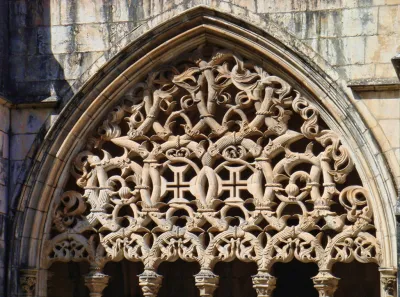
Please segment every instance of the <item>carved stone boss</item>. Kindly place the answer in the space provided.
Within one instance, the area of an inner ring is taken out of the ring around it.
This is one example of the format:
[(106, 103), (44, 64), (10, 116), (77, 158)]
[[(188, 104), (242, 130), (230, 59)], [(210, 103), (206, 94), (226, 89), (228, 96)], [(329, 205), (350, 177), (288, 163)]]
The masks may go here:
[(218, 277), (212, 272), (216, 262), (236, 260), (257, 263), (259, 271), (252, 279), (259, 296), (271, 296), (276, 280), (270, 273), (272, 265), (277, 262), (288, 262), (295, 258), (300, 261), (318, 263), (320, 273), (312, 279), (321, 296), (333, 296), (339, 280), (330, 273), (333, 263), (354, 261), (380, 263), (380, 247), (374, 234), (373, 212), (368, 203), (368, 193), (361, 184), (347, 149), (341, 142), (339, 135), (326, 126), (313, 103), (279, 77), (269, 73), (256, 64), (231, 51), (212, 47), (202, 47), (178, 59), (175, 64), (150, 73), (147, 78), (133, 87), (114, 108), (88, 141), (85, 149), (76, 156), (70, 177), (82, 190), (65, 190), (53, 215), (53, 232), (46, 245), (46, 260), (49, 265), (56, 261), (87, 261), (100, 268), (110, 261), (128, 260), (144, 262), (145, 270), (140, 276), (140, 283), (145, 296), (156, 296), (163, 280), (156, 270), (162, 261), (197, 261), (202, 269), (194, 278), (202, 296), (211, 296), (218, 285)]

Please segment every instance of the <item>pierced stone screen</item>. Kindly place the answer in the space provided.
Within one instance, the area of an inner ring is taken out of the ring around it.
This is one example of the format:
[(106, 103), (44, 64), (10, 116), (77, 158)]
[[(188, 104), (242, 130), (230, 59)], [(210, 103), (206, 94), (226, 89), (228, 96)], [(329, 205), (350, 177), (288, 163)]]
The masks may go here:
[(155, 271), (162, 262), (181, 260), (199, 263), (201, 270), (194, 278), (202, 296), (211, 296), (218, 285), (218, 276), (212, 272), (216, 263), (237, 260), (256, 263), (259, 271), (253, 278), (253, 284), (259, 296), (270, 296), (277, 280), (270, 274), (273, 263), (293, 261), (318, 263), (319, 272), (313, 279), (316, 289), (324, 296), (332, 296), (339, 280), (330, 273), (334, 262), (380, 262), (380, 248), (374, 233), (373, 211), (368, 204), (368, 193), (362, 186), (347, 148), (341, 142), (340, 137), (321, 120), (318, 108), (287, 82), (234, 52), (211, 46), (205, 46), (175, 59), (175, 63), (156, 70), (130, 89), (93, 133), (84, 150), (76, 156), (71, 173), (75, 185), (69, 184), (54, 212), (52, 233), (47, 243), (46, 256), (49, 265), (56, 261), (87, 261), (100, 269), (109, 261), (129, 260), (142, 262), (145, 268), (139, 281), (145, 296), (156, 296), (163, 278)]

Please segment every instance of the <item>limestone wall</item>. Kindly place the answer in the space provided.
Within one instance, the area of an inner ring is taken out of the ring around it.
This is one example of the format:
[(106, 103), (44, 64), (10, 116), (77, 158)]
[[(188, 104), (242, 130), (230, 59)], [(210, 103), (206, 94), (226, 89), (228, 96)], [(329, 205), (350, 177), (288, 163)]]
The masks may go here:
[(256, 17), (275, 22), (308, 45), (335, 67), (344, 80), (372, 79), (396, 79), (395, 72), (390, 60), (400, 49), (400, 0), (332, 0), (328, 1), (250, 0), (221, 1), (201, 0), (194, 1), (180, 0), (145, 0), (137, 1), (115, 0), (49, 0), (35, 1), (19, 0), (10, 2), (10, 93), (18, 100), (37, 100), (59, 91), (67, 84), (71, 85), (79, 76), (114, 44), (130, 32), (141, 26), (145, 26), (148, 20), (157, 16), (167, 19), (193, 6), (202, 4), (234, 14), (246, 20)]

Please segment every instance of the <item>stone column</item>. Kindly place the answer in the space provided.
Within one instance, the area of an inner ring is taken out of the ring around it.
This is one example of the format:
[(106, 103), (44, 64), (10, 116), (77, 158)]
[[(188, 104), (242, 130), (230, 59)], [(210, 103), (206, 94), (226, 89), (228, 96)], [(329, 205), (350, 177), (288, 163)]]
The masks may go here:
[(395, 297), (396, 295), (396, 287), (397, 281), (396, 274), (396, 270), (392, 268), (381, 268), (379, 269), (380, 273), (381, 286), (383, 290), (383, 295), (381, 296), (388, 297)]
[(109, 282), (110, 276), (106, 275), (102, 273), (100, 268), (96, 267), (91, 267), (89, 274), (85, 276), (85, 285), (89, 288), (90, 296), (91, 297), (102, 297), (102, 293), (103, 291), (107, 286)]
[(50, 271), (47, 271), (47, 280), (46, 284), (47, 292), (46, 296), (50, 296), (54, 287), (52, 282), (53, 276), (54, 278), (54, 273)]
[(196, 275), (195, 276), (195, 283), (198, 288), (200, 292), (200, 296), (205, 297), (212, 297), (215, 290), (217, 289), (219, 281), (219, 277), (216, 275), (210, 270), (205, 269), (204, 271), (203, 269)]
[(258, 297), (271, 297), (274, 289), (276, 288), (276, 278), (265, 271), (259, 271), (257, 275), (252, 276), (253, 284), (254, 289), (256, 290), (257, 294)]
[(21, 296), (35, 296), (36, 290), (37, 280), (37, 276), (38, 270), (36, 269), (20, 269), (19, 273), (19, 281), (20, 291), (18, 295)]
[(338, 283), (340, 279), (335, 277), (328, 271), (321, 270), (316, 276), (312, 278), (313, 282), (314, 282), (314, 286), (318, 292), (320, 297), (333, 297), (335, 292), (336, 291), (338, 287)]
[(139, 285), (141, 286), (143, 294), (146, 297), (157, 297), (158, 292), (161, 286), (163, 277), (155, 272), (154, 270), (150, 269), (145, 269), (145, 270), (142, 274), (138, 275), (139, 279)]

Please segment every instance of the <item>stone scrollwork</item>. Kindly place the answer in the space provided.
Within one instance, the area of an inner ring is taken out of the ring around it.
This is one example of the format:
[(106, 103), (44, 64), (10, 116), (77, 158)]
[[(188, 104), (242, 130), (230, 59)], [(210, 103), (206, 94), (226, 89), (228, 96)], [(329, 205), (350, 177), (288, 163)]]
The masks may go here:
[(276, 281), (270, 273), (273, 263), (294, 260), (318, 263), (320, 273), (313, 279), (321, 296), (330, 296), (339, 281), (330, 274), (333, 263), (354, 261), (380, 263), (380, 246), (376, 238), (370, 198), (360, 182), (349, 152), (338, 134), (328, 128), (321, 118), (317, 107), (286, 81), (232, 51), (209, 46), (204, 46), (177, 59), (174, 63), (151, 73), (127, 92), (89, 139), (85, 149), (75, 157), (70, 179), (78, 185), (67, 187), (53, 213), (53, 230), (46, 244), (47, 265), (55, 261), (87, 261), (100, 267), (109, 261), (129, 260), (142, 262), (146, 269), (139, 279), (145, 296), (156, 296), (162, 279), (156, 272), (161, 262), (179, 260), (199, 262), (201, 270), (194, 278), (202, 296), (212, 296), (219, 278), (211, 272), (217, 262), (237, 260), (257, 263), (259, 271), (252, 279), (259, 296), (270, 296)]

